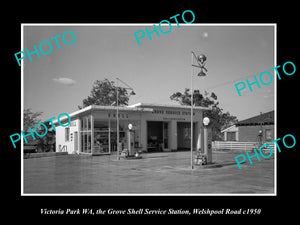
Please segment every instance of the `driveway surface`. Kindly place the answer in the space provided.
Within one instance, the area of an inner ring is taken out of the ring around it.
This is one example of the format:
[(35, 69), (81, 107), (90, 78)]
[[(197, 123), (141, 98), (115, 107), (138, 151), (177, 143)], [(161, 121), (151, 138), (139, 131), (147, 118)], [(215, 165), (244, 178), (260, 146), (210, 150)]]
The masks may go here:
[(226, 194), (274, 194), (274, 158), (262, 159), (258, 162), (256, 158), (252, 158), (253, 164), (251, 165), (248, 161), (240, 166), (243, 168), (239, 170), (234, 157), (240, 154), (217, 152), (213, 152), (213, 164), (209, 166), (196, 166), (192, 171), (190, 167), (190, 152), (169, 152), (167, 153), (151, 153), (143, 154), (143, 159), (121, 160), (117, 160), (116, 155), (96, 156), (87, 156), (69, 155), (52, 157), (34, 158), (24, 159), (24, 194), (217, 194), (221, 195)]

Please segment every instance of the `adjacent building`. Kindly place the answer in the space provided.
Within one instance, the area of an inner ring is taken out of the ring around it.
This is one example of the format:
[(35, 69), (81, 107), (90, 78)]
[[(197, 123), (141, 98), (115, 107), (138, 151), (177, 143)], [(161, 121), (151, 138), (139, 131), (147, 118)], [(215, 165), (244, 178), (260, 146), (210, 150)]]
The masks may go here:
[[(262, 141), (263, 143), (268, 142), (269, 142), (275, 139), (274, 128), (274, 110), (269, 112), (268, 112), (240, 121), (233, 125), (221, 131), (222, 134), (223, 132), (224, 141), (229, 141), (250, 142), (257, 142)], [(260, 130), (262, 135), (262, 140), (260, 140)]]

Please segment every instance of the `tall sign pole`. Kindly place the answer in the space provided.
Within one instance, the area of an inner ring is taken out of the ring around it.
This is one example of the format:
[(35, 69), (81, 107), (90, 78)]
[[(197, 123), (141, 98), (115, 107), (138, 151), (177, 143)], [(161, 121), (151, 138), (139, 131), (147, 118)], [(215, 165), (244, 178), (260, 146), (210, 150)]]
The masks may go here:
[[(194, 73), (193, 67), (196, 67), (200, 68), (200, 73), (199, 71), (198, 76), (206, 76), (205, 72), (203, 72), (203, 70), (207, 72), (207, 69), (204, 67), (206, 62), (206, 56), (202, 54), (201, 54), (197, 57), (193, 51), (191, 51), (192, 55), (191, 53), (192, 60), (191, 58), (192, 63), (191, 76), (191, 126), (190, 131), (191, 129), (190, 136), (190, 141), (191, 139), (190, 148), (191, 148), (190, 151), (191, 151), (190, 156), (191, 169), (195, 168), (194, 167), (193, 156), (193, 71)], [(194, 59), (196, 59), (197, 65), (194, 64)]]
[(123, 81), (121, 79), (117, 78), (116, 77), (117, 82), (116, 86), (117, 90), (117, 118), (116, 116), (117, 120), (117, 159), (120, 160), (120, 153), (119, 138), (120, 140), (119, 135), (119, 81), (127, 86), (127, 88), (122, 88), (125, 89), (130, 89), (131, 91), (130, 95), (135, 95), (135, 92), (134, 92), (132, 87), (131, 87)]
[(117, 102), (116, 106), (117, 104), (117, 116), (116, 114), (117, 118), (116, 116), (117, 120), (117, 159), (120, 160), (120, 156), (119, 141), (119, 98), (118, 94), (119, 96), (119, 90), (118, 92), (119, 87), (118, 82), (118, 78), (117, 81)]
[[(194, 167), (193, 158), (193, 66), (192, 66), (191, 70), (191, 126), (190, 131), (191, 129), (190, 136), (191, 144), (190, 142), (191, 147), (189, 148), (191, 148), (190, 152), (191, 151), (190, 157), (191, 169), (195, 168)], [(191, 58), (192, 56), (191, 62), (192, 60), (192, 65), (195, 63), (194, 62), (194, 58), (193, 53), (192, 51)]]

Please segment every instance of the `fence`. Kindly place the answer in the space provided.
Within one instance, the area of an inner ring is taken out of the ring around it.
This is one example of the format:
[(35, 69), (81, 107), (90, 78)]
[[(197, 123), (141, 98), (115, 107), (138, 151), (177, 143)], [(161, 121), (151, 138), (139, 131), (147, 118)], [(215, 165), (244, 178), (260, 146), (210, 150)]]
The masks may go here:
[[(215, 152), (217, 150), (228, 151), (232, 151), (230, 152), (237, 151), (237, 152), (240, 151), (246, 152), (247, 151), (252, 151), (254, 147), (255, 148), (259, 151), (260, 145), (256, 142), (246, 142), (228, 141), (216, 141), (212, 142), (212, 148)], [(267, 142), (266, 144), (269, 144), (274, 152), (275, 148), (275, 147), (274, 143)], [(267, 147), (263, 149), (266, 151), (268, 151), (271, 150)]]

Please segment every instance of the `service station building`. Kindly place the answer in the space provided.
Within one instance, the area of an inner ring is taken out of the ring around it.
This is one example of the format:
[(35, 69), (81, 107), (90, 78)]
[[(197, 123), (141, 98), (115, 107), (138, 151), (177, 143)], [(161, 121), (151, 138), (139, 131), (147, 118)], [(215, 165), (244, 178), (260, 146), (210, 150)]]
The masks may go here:
[[(138, 103), (130, 106), (118, 106), (119, 118), (119, 124), (120, 150), (130, 149), (132, 155), (137, 151), (144, 152), (190, 150), (191, 142), (191, 106), (182, 106), (151, 104)], [(66, 127), (61, 127), (55, 120), (54, 122), (56, 129), (56, 151), (66, 151), (70, 154), (89, 154), (93, 155), (106, 154), (110, 154), (117, 151), (117, 106), (104, 106), (92, 105), (69, 114), (72, 122)], [(203, 117), (203, 112), (210, 109), (206, 107), (193, 107), (193, 142), (194, 150), (203, 149), (203, 127), (202, 123)], [(65, 121), (61, 120), (62, 124)]]

